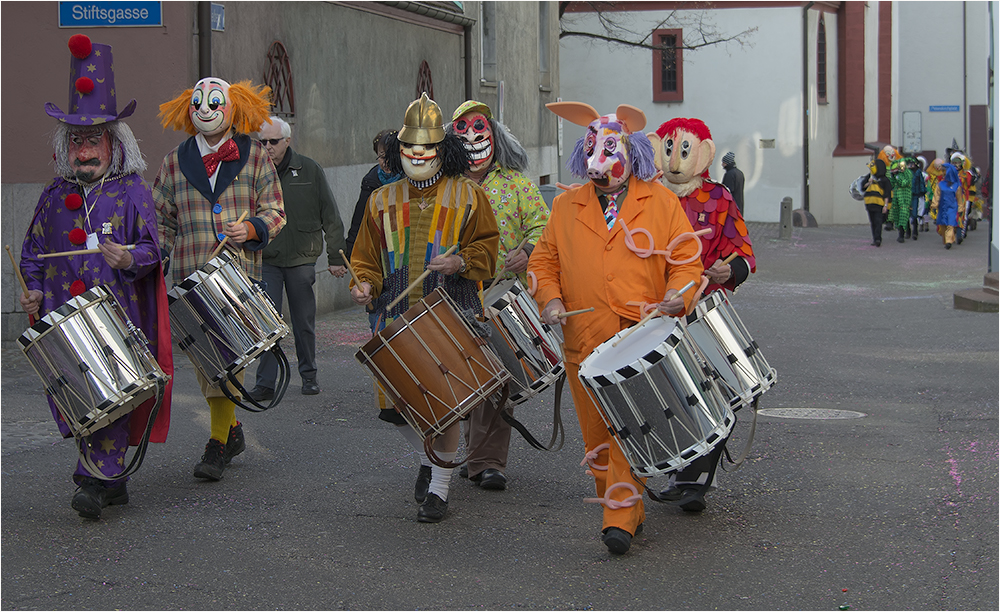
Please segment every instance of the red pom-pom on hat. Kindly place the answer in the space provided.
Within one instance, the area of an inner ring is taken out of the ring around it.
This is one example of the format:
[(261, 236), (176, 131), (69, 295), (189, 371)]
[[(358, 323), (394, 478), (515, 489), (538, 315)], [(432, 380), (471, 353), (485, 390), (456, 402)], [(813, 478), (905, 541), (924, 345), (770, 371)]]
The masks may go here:
[(74, 297), (78, 296), (86, 291), (86, 287), (83, 281), (77, 280), (72, 283), (71, 284), (69, 289), (72, 296)]
[(77, 34), (70, 37), (68, 44), (69, 49), (74, 57), (81, 59), (87, 58), (92, 53), (92, 42), (88, 36), (81, 34)]
[(85, 243), (87, 239), (87, 234), (83, 229), (79, 228), (75, 228), (69, 232), (68, 237), (71, 243), (75, 245), (79, 245)]
[(94, 47), (90, 42), (90, 37), (85, 34), (75, 34), (69, 37), (69, 52), (73, 54), (73, 57), (80, 59), (87, 59), (87, 57), (94, 48)]
[(91, 93), (94, 89), (94, 84), (93, 80), (88, 77), (79, 77), (75, 82), (75, 90), (82, 94), (87, 94)]
[(66, 196), (65, 203), (66, 209), (73, 210), (77, 210), (82, 206), (83, 200), (80, 194), (72, 193)]

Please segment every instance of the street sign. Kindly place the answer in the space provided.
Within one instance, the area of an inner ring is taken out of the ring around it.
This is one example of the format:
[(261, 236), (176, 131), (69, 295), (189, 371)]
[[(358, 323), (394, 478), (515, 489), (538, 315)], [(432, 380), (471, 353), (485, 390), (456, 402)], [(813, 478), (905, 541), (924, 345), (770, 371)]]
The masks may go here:
[(86, 0), (77, 2), (59, 1), (59, 28), (106, 27), (139, 27), (162, 26), (162, 9), (160, 1), (97, 1)]
[(931, 105), (929, 108), (930, 112), (957, 112), (961, 109), (959, 105)]

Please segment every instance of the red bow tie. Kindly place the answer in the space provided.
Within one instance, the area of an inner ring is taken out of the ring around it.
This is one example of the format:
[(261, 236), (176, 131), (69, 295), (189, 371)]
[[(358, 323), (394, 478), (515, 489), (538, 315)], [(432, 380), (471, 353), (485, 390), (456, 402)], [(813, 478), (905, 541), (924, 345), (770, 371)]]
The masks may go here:
[(213, 175), (221, 162), (232, 161), (237, 161), (240, 157), (238, 148), (231, 138), (221, 145), (217, 152), (206, 155), (202, 157), (203, 162), (207, 173), (210, 178)]

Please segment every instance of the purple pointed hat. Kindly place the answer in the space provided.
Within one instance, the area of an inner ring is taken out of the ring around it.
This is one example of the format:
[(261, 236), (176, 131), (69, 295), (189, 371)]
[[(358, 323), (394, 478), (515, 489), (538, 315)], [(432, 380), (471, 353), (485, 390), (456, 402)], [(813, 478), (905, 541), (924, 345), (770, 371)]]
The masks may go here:
[(69, 111), (65, 113), (52, 103), (46, 103), (45, 112), (50, 116), (71, 125), (97, 125), (131, 116), (137, 104), (134, 99), (118, 114), (113, 67), (112, 49), (110, 45), (92, 43), (88, 36), (78, 34), (70, 37), (68, 45), (71, 52), (69, 106)]

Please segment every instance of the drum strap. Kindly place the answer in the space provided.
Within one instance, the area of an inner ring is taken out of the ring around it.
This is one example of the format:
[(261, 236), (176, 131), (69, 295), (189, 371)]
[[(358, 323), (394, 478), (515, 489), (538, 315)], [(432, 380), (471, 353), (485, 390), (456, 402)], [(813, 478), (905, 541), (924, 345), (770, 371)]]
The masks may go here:
[(129, 464), (121, 473), (111, 477), (104, 475), (98, 466), (94, 464), (86, 447), (92, 446), (90, 440), (93, 436), (87, 436), (82, 439), (78, 439), (78, 450), (81, 463), (87, 471), (100, 480), (116, 480), (128, 477), (137, 472), (143, 461), (158, 412), (161, 406), (166, 393), (166, 381), (157, 381), (157, 393), (154, 403), (149, 412), (146, 428)]
[(757, 413), (760, 396), (753, 399), (751, 407), (753, 412), (752, 421), (747, 441), (745, 447), (737, 460), (733, 460), (729, 452), (728, 447), (725, 448), (725, 457), (729, 462), (735, 466), (731, 469), (727, 469), (723, 464), (723, 470), (727, 472), (734, 472), (740, 468), (744, 463), (749, 453), (754, 437), (757, 419)]
[[(501, 412), (501, 417), (512, 427), (518, 431), (522, 436), (533, 448), (544, 451), (557, 451), (562, 448), (564, 441), (564, 430), (561, 418), (561, 401), (563, 388), (566, 378), (565, 370), (556, 381), (555, 392), (555, 399), (553, 419), (553, 432), (548, 447), (542, 444), (511, 414), (505, 411)], [(555, 444), (558, 437), (558, 445)]]
[(277, 362), (279, 370), (273, 398), (267, 405), (263, 405), (252, 398), (233, 372), (227, 372), (227, 376), (231, 384), (241, 392), (242, 398), (249, 401), (252, 407), (237, 398), (229, 389), (229, 385), (222, 383), (220, 388), (229, 400), (239, 407), (251, 412), (262, 412), (278, 405), (282, 399), (288, 386), (290, 378), (290, 367), (287, 358), (279, 344), (274, 344), (270, 350)]

